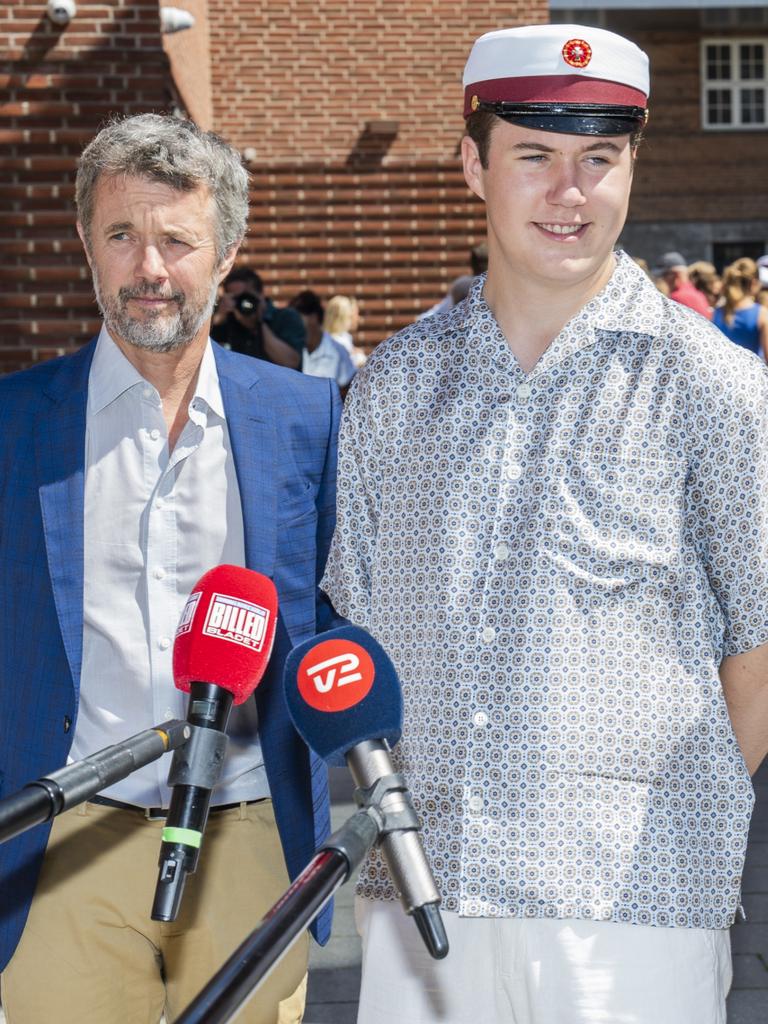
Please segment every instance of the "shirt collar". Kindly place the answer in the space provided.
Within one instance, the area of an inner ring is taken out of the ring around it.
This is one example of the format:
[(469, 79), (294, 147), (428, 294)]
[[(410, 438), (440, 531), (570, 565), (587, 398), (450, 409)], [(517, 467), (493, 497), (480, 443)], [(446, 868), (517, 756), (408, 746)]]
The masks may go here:
[[(540, 358), (531, 372), (535, 374), (547, 369), (573, 352), (595, 343), (602, 332), (619, 333), (656, 334), (662, 324), (664, 310), (664, 298), (641, 268), (622, 250), (614, 253), (616, 264), (613, 273), (603, 289), (579, 310), (563, 328)], [(504, 356), (517, 366), (505, 338), (484, 298), (485, 274), (478, 277), (473, 284), (468, 299), (467, 322), (476, 340), (504, 347)]]
[[(88, 390), (88, 404), (90, 413), (97, 414), (122, 395), (137, 385), (146, 385), (146, 381), (125, 356), (109, 334), (106, 326), (102, 324), (90, 370)], [(206, 345), (199, 369), (197, 383), (191, 405), (197, 400), (202, 400), (212, 412), (221, 418), (225, 418), (223, 402), (213, 350), (209, 339)]]
[(88, 389), (88, 401), (89, 411), (94, 414), (100, 412), (119, 397), (136, 385), (146, 383), (137, 370), (124, 355), (111, 337), (105, 325), (102, 324), (90, 370)]
[(218, 373), (210, 338), (205, 349), (200, 366), (194, 399), (201, 399), (206, 403), (213, 413), (224, 420), (225, 414)]
[(617, 251), (614, 255), (616, 259), (616, 267), (610, 279), (598, 295), (591, 300), (570, 323), (586, 314), (596, 329), (624, 333), (628, 332), (647, 335), (656, 334), (660, 328), (664, 317), (664, 297), (643, 270), (624, 251)]

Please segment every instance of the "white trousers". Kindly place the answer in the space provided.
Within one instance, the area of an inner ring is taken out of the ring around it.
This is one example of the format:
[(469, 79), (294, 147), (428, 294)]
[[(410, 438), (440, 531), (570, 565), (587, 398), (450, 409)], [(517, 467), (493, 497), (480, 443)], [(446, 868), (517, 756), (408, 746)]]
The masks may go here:
[(493, 918), (460, 918), (456, 913), (442, 912), (451, 950), (443, 962), (430, 959), (413, 921), (405, 915), (399, 902), (356, 899), (355, 916), (363, 947), (363, 969), (358, 1024), (618, 1024), (726, 1024), (725, 1000), (732, 978), (729, 930), (663, 928), (581, 920)]

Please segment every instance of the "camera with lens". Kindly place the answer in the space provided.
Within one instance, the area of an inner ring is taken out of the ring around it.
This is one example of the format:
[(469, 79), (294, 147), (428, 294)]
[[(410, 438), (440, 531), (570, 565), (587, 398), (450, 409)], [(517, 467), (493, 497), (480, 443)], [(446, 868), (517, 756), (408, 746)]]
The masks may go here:
[(258, 315), (260, 311), (261, 301), (260, 297), (256, 294), (251, 292), (243, 292), (234, 298), (234, 306), (241, 315), (246, 316)]

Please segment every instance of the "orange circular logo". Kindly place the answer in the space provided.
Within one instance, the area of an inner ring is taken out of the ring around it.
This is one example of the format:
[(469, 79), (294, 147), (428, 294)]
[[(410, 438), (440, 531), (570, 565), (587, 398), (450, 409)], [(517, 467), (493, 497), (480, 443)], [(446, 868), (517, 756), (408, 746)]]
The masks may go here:
[(562, 51), (562, 56), (566, 63), (573, 67), (580, 68), (584, 68), (590, 63), (592, 56), (592, 48), (584, 39), (571, 39), (564, 44)]
[(347, 710), (362, 701), (369, 692), (374, 682), (375, 670), (371, 657), (363, 647), (350, 641), (334, 639), (317, 644), (305, 655), (299, 666), (297, 680), (299, 692), (306, 703), (316, 710), (333, 713)]

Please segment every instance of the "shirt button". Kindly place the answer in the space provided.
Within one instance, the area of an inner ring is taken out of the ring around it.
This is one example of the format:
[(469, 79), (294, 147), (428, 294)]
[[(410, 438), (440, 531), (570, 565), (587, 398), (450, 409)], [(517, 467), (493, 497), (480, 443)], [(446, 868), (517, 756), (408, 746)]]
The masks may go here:
[(156, 580), (160, 580), (164, 579), (166, 575), (166, 571), (162, 568), (156, 568), (153, 574)]
[(488, 626), (483, 629), (481, 636), (483, 641), (487, 643), (491, 643), (495, 639), (496, 631), (492, 626)]
[(159, 438), (160, 434), (159, 430), (156, 427), (149, 431), (149, 435), (152, 440), (156, 440)]
[(158, 641), (158, 647), (162, 650), (166, 650), (170, 647), (171, 643), (170, 638), (163, 636)]
[(168, 721), (174, 718), (173, 713), (170, 709), (166, 709), (163, 715), (164, 721)]
[(153, 389), (150, 386), (144, 387), (142, 393), (144, 398), (149, 399), (153, 397)]
[(479, 711), (474, 714), (473, 719), (473, 723), (476, 727), (481, 728), (485, 727), (488, 723), (488, 715), (483, 711)]
[(495, 559), (500, 561), (509, 558), (510, 550), (508, 544), (504, 542), (499, 542), (494, 549), (494, 555)]
[(523, 468), (518, 464), (514, 463), (508, 465), (505, 469), (505, 475), (508, 480), (513, 481), (520, 479), (523, 473)]
[(484, 801), (482, 797), (478, 795), (474, 795), (469, 800), (468, 805), (471, 812), (478, 813), (484, 809)]
[(531, 397), (532, 391), (531, 385), (527, 383), (523, 383), (516, 389), (516, 396), (519, 400), (523, 401), (527, 400)]
[(155, 500), (155, 509), (160, 511), (164, 509), (165, 505), (163, 500), (159, 498)]

